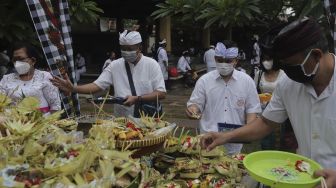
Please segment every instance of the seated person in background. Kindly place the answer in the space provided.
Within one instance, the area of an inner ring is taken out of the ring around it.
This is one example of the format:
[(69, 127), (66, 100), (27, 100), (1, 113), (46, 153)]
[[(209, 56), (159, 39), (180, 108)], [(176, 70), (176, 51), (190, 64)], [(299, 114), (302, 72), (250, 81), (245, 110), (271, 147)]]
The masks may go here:
[(177, 66), (178, 70), (178, 72), (182, 73), (183, 74), (188, 73), (186, 72), (191, 71), (191, 68), (189, 64), (190, 64), (190, 58), (189, 53), (188, 51), (184, 51), (183, 53), (182, 51), (182, 56), (179, 58)]
[(116, 55), (114, 51), (112, 51), (109, 53), (109, 57), (105, 62), (102, 69), (103, 70), (113, 61), (116, 59)]
[(85, 58), (79, 53), (78, 53), (75, 60), (76, 72), (76, 77), (77, 83), (80, 79), (81, 74), (85, 73), (86, 71), (85, 62)]
[(186, 88), (194, 86), (195, 80), (194, 82), (193, 75), (191, 68), (189, 64), (190, 64), (190, 58), (189, 53), (188, 51), (184, 51), (183, 53), (182, 51), (182, 55), (179, 59), (177, 66), (178, 72), (182, 75), (183, 75), (184, 84)]
[(40, 100), (40, 109), (43, 113), (47, 113), (56, 111), (61, 110), (61, 103), (58, 88), (52, 85), (52, 83), (48, 80), (52, 78), (52, 76), (50, 73), (43, 71), (38, 70), (33, 67), (37, 62), (37, 58), (38, 56), (36, 51), (31, 45), (23, 43), (18, 43), (14, 45), (12, 53), (12, 61), (14, 65), (16, 72), (4, 76), (0, 83), (0, 93), (8, 96), (15, 102), (19, 101), (28, 96), (35, 97)]

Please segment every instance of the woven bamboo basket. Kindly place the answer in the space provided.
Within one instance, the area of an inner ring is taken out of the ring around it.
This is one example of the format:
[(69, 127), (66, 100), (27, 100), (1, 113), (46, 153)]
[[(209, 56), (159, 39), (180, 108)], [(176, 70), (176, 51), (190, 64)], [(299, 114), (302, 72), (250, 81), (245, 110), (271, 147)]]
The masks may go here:
[(147, 147), (162, 143), (168, 138), (170, 134), (168, 132), (168, 134), (153, 138), (141, 140), (124, 140), (126, 141), (121, 140), (117, 140), (116, 143), (116, 147), (119, 148), (123, 148), (128, 147), (129, 149), (140, 148)]

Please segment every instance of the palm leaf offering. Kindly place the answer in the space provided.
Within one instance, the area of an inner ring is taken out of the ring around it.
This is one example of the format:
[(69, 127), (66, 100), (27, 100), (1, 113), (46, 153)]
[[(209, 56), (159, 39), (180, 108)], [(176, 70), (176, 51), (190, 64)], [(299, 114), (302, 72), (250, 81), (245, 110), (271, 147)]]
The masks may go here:
[[(175, 125), (162, 120), (162, 117), (149, 117), (143, 115), (138, 119), (132, 117), (114, 118), (107, 118), (101, 117), (97, 118), (86, 136), (82, 132), (76, 131), (78, 123), (75, 119), (60, 119), (62, 111), (45, 116), (38, 110), (39, 105), (37, 99), (30, 97), (25, 98), (14, 106), (10, 105), (11, 101), (0, 95), (0, 108), (2, 108), (0, 122), (0, 187), (103, 187), (135, 188), (140, 187), (146, 188), (175, 187), (242, 187), (240, 183), (243, 172), (241, 162), (242, 156), (238, 155), (234, 158), (226, 156), (224, 148), (219, 147), (210, 152), (203, 151), (199, 146), (200, 136), (190, 136), (188, 131), (182, 130), (179, 136), (175, 137), (177, 129)], [(132, 159), (133, 154), (137, 151), (132, 149), (135, 142), (140, 143), (139, 148), (147, 146), (141, 142), (147, 143), (151, 141), (157, 141), (163, 145), (163, 149), (152, 154), (144, 156), (140, 159)]]
[(245, 155), (244, 154), (240, 154), (233, 156), (226, 155), (224, 146), (217, 147), (209, 152), (201, 149), (199, 142), (200, 142), (200, 136), (190, 136), (188, 131), (182, 130), (177, 138), (176, 134), (176, 129), (173, 134), (174, 136), (167, 139), (164, 144), (162, 152), (166, 154), (158, 154), (154, 160), (154, 166), (158, 169), (165, 175), (166, 179), (157, 183), (161, 185), (171, 185), (177, 187), (185, 187), (210, 188), (214, 187), (225, 188), (242, 188), (247, 187), (242, 182), (242, 178), (246, 173), (244, 168), (242, 165), (242, 161)]

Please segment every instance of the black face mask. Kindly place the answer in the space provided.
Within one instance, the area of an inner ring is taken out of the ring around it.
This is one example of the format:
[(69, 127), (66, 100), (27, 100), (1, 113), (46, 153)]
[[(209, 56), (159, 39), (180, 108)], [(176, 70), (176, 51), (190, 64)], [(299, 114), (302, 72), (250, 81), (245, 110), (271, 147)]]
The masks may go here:
[(310, 82), (314, 79), (315, 75), (316, 74), (312, 75), (309, 76), (305, 75), (300, 65), (297, 65), (293, 66), (282, 66), (281, 69), (283, 69), (287, 76), (291, 79), (297, 82), (301, 83), (305, 83)]

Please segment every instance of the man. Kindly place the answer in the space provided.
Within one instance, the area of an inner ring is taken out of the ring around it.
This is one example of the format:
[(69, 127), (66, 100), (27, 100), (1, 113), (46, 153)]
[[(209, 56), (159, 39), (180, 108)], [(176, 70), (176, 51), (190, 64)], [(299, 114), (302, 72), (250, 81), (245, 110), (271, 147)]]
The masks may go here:
[[(217, 43), (215, 53), (216, 66), (217, 70), (209, 72), (201, 77), (197, 82), (194, 90), (187, 104), (187, 108), (186, 112), (189, 117), (192, 118), (201, 116), (200, 125), (200, 131), (203, 133), (212, 131), (217, 132), (221, 130), (229, 130), (240, 126), (255, 119), (257, 114), (261, 112), (260, 102), (258, 96), (254, 82), (247, 74), (236, 70), (234, 68), (237, 63), (238, 52), (238, 48), (231, 44), (227, 44), (228, 48), (227, 50), (223, 43)], [(240, 153), (243, 144), (225, 144), (226, 148), (229, 154), (233, 154)]]
[(80, 75), (86, 72), (85, 61), (84, 57), (79, 53), (78, 53), (75, 60), (76, 70), (76, 77), (77, 83), (80, 79)]
[[(138, 114), (136, 110), (134, 114), (134, 105), (143, 102), (147, 102), (156, 101), (157, 99), (164, 99), (166, 90), (165, 89), (163, 77), (158, 64), (154, 59), (144, 56), (141, 52), (141, 44), (142, 40), (139, 32), (135, 31), (128, 32), (126, 29), (120, 36), (119, 40), (120, 44), (122, 58), (120, 58), (114, 61), (106, 68), (104, 70), (97, 80), (92, 83), (78, 86), (74, 86), (68, 79), (64, 80), (58, 77), (52, 79), (53, 84), (62, 90), (68, 92), (73, 92), (89, 94), (98, 92), (106, 89), (111, 85), (113, 85), (116, 97), (121, 97), (127, 99), (122, 105), (114, 104), (114, 112), (116, 117), (132, 115)], [(132, 96), (132, 94), (128, 77), (126, 70), (127, 64), (130, 68), (137, 96)]]
[(253, 47), (252, 52), (251, 67), (252, 67), (251, 76), (253, 78), (255, 77), (255, 73), (260, 69), (258, 69), (260, 62), (260, 58), (261, 54), (260, 52), (260, 48), (258, 44), (258, 37), (256, 34), (253, 38)]
[(165, 49), (167, 44), (166, 43), (166, 39), (163, 39), (163, 40), (159, 42), (159, 47), (157, 51), (158, 62), (160, 66), (163, 76), (163, 77), (167, 88), (168, 76), (168, 57), (167, 53)]
[(209, 49), (204, 53), (204, 57), (203, 58), (204, 61), (207, 66), (207, 72), (209, 72), (216, 69), (215, 52), (214, 48), (216, 47), (214, 45), (210, 45)]
[(316, 172), (315, 175), (325, 177), (329, 187), (336, 187), (336, 146), (335, 142), (336, 128), (335, 110), (336, 106), (336, 98), (335, 55), (328, 52), (328, 45), (321, 29), (317, 22), (308, 18), (295, 21), (282, 29), (274, 40), (273, 46), (274, 58), (278, 60), (280, 65), (286, 74), (278, 83), (271, 100), (261, 117), (241, 128), (231, 132), (225, 133), (212, 133), (205, 135), (202, 139), (202, 146), (210, 150), (216, 146), (229, 142), (236, 142), (257, 140), (262, 138), (271, 132), (275, 126), (278, 126), (288, 118), (290, 119), (298, 142), (298, 148), (297, 152), (316, 161), (325, 168), (332, 168)]
[(191, 70), (191, 68), (189, 64), (190, 64), (190, 58), (189, 53), (188, 51), (184, 51), (183, 53), (182, 51), (182, 55), (179, 59), (177, 64), (178, 72), (182, 73), (183, 74), (184, 74)]
[(112, 51), (109, 53), (109, 57), (105, 62), (103, 66), (103, 70), (102, 68), (103, 71), (111, 62), (115, 60), (116, 56), (114, 51)]

